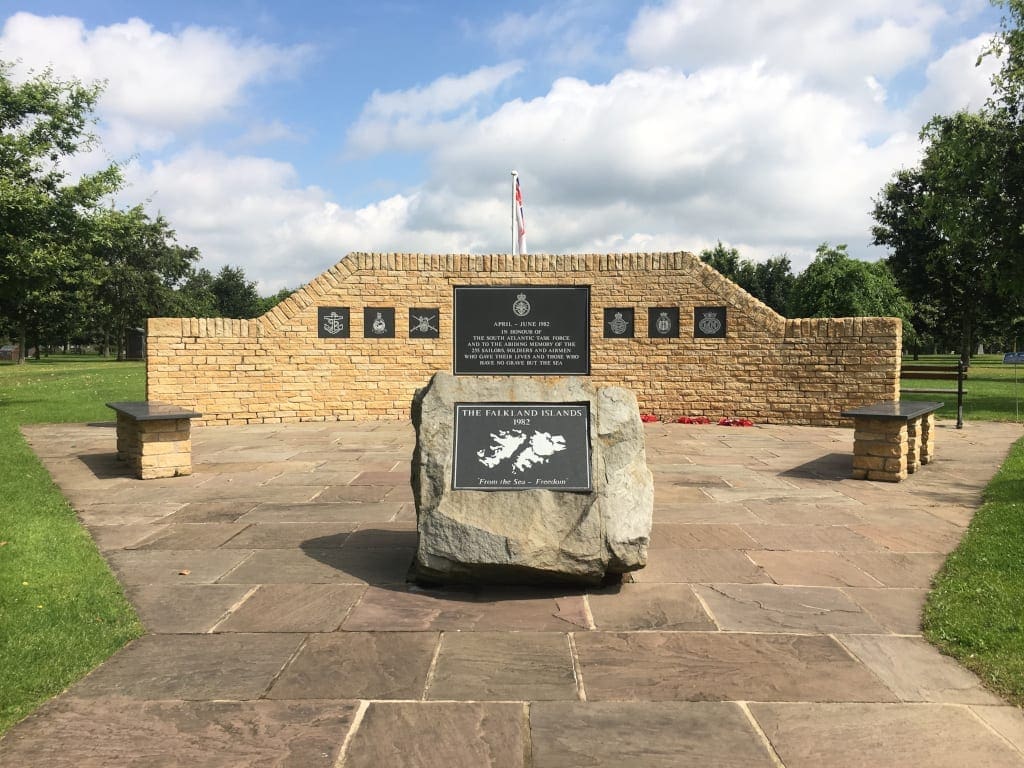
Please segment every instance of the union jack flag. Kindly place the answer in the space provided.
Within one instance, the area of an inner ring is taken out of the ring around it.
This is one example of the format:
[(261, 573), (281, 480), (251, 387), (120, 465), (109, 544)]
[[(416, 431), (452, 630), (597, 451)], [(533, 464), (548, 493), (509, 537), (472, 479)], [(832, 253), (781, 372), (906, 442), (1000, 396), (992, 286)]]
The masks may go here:
[(526, 230), (522, 195), (518, 175), (515, 178), (515, 214), (518, 238), (517, 242), (519, 254), (526, 254), (526, 242), (525, 238)]

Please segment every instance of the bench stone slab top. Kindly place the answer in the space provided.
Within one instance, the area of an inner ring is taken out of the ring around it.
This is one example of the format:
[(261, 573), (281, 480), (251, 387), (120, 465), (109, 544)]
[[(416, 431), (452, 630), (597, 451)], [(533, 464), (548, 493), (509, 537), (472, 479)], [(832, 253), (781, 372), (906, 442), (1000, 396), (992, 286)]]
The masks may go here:
[(905, 421), (917, 418), (933, 412), (942, 407), (945, 403), (930, 401), (896, 401), (892, 402), (882, 402), (845, 410), (840, 415), (844, 417), (867, 417)]
[(196, 418), (201, 417), (202, 413), (184, 408), (173, 404), (156, 401), (122, 401), (105, 403), (107, 406), (114, 410), (138, 421), (147, 421), (173, 419)]

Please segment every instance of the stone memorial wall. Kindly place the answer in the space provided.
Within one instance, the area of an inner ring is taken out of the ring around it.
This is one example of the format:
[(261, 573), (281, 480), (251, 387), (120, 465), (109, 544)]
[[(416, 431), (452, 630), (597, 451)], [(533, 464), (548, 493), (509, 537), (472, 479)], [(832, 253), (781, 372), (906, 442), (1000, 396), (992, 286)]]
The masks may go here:
[[(483, 376), (491, 373), (589, 376), (594, 385), (625, 386), (636, 393), (641, 410), (671, 421), (680, 416), (745, 417), (758, 422), (842, 425), (841, 411), (864, 403), (898, 399), (901, 335), (900, 321), (892, 318), (785, 319), (689, 253), (654, 254), (486, 256), (391, 254), (350, 254), (265, 315), (254, 320), (153, 318), (148, 325), (147, 399), (173, 403), (203, 412), (202, 424), (276, 423), (294, 421), (407, 419), (413, 395), (437, 370)], [(581, 306), (589, 317), (589, 328), (573, 322)]]

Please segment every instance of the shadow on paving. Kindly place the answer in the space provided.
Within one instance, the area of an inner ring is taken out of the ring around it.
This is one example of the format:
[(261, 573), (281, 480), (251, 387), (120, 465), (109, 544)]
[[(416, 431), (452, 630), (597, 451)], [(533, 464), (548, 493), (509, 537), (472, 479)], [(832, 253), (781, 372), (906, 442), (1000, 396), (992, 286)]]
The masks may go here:
[(79, 457), (81, 461), (92, 473), (96, 479), (127, 478), (135, 477), (127, 463), (117, 460), (116, 453), (100, 453), (96, 454), (84, 454)]
[[(365, 582), (368, 586), (400, 593), (418, 592), (435, 599), (462, 602), (469, 600), (476, 602), (499, 603), (503, 601), (546, 600), (557, 597), (581, 596), (589, 592), (600, 591), (603, 595), (616, 593), (624, 577), (618, 575), (610, 576), (602, 586), (589, 588), (572, 584), (558, 585), (509, 585), (433, 584), (416, 582), (409, 577), (415, 554), (418, 535), (415, 530), (392, 530), (367, 528), (348, 533), (342, 533), (312, 538), (301, 542), (300, 549), (312, 559)], [(354, 551), (365, 553), (365, 557), (352, 557)], [(396, 580), (393, 574), (404, 574), (404, 579)], [(338, 552), (342, 546), (347, 551), (343, 557)]]
[(851, 453), (830, 453), (780, 473), (780, 477), (793, 477), (836, 481), (850, 479), (853, 466)]

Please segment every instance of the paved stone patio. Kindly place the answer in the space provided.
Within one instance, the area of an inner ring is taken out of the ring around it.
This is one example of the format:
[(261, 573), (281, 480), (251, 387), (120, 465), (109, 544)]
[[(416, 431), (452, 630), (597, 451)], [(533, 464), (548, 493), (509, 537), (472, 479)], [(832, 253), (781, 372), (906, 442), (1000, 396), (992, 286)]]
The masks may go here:
[(114, 459), (114, 429), (107, 424), (26, 427), (25, 434), (93, 535), (139, 612), (149, 632), (10, 731), (0, 744), (2, 766), (262, 766), (426, 767), (720, 766), (810, 768), (857, 766), (1024, 766), (1024, 715), (983, 689), (975, 678), (920, 639), (919, 612), (931, 578), (965, 530), (985, 486), (1022, 428), (1005, 424), (970, 424), (961, 432), (939, 423), (936, 461), (896, 486), (851, 480), (853, 430), (775, 426), (746, 428), (654, 424), (645, 428), (657, 495), (649, 566), (619, 587), (588, 591), (524, 589), (422, 590), (403, 581), (415, 547), (415, 516), (408, 481), (413, 435), (408, 423), (331, 423), (194, 429), (194, 475), (165, 480), (136, 481)]

